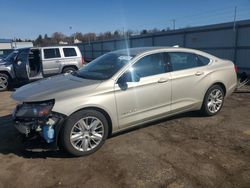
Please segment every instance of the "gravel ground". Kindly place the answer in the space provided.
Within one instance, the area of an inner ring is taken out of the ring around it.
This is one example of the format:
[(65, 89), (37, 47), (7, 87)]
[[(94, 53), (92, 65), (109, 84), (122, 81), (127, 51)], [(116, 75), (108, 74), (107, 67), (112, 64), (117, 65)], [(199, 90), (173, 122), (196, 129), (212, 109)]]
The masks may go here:
[(16, 103), (9, 98), (11, 92), (0, 92), (0, 187), (88, 187), (95, 188), (106, 187), (110, 188), (115, 187), (167, 187), (171, 188), (184, 187), (222, 187), (226, 188), (235, 187), (250, 187), (250, 87), (237, 91), (225, 101), (224, 107), (218, 115), (211, 117), (201, 117), (195, 112), (184, 114), (153, 123), (149, 125), (142, 126), (132, 131), (127, 131), (108, 139), (102, 148), (97, 152), (90, 156), (78, 158), (72, 158), (63, 152), (40, 149), (29, 149), (40, 146), (34, 141), (27, 145), (13, 127), (11, 121), (11, 112)]

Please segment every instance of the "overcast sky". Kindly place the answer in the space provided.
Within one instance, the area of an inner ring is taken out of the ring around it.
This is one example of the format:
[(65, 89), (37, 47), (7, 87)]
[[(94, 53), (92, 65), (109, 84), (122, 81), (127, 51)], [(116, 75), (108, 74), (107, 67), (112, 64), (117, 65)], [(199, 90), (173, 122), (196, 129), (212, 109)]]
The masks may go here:
[(199, 0), (123, 0), (36, 0), (0, 0), (0, 20), (0, 38), (10, 38), (35, 39), (39, 34), (43, 35), (47, 33), (49, 36), (56, 31), (69, 35), (75, 32), (83, 32), (81, 33), (94, 32), (99, 33), (101, 32), (128, 29), (135, 30), (151, 29), (155, 28), (164, 29), (173, 27), (173, 19), (176, 19), (176, 28), (202, 25), (225, 22), (233, 21), (234, 15), (234, 7), (237, 6), (237, 20), (250, 19), (250, 0), (211, 0), (207, 1)]

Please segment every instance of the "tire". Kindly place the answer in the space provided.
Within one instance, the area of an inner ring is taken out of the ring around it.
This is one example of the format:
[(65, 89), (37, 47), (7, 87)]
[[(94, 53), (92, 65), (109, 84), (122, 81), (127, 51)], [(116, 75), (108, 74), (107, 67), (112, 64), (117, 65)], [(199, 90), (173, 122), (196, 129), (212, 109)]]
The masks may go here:
[(8, 75), (4, 73), (0, 73), (0, 91), (6, 91), (10, 85), (10, 79)]
[(64, 150), (74, 156), (85, 156), (91, 154), (95, 152), (103, 145), (105, 141), (108, 136), (108, 122), (104, 115), (98, 111), (92, 110), (82, 110), (73, 114), (67, 119), (62, 128), (60, 138), (61, 144)]
[(201, 113), (206, 116), (212, 116), (218, 114), (221, 109), (223, 105), (224, 101), (224, 91), (221, 86), (217, 85), (212, 85), (207, 91), (204, 98), (203, 103), (201, 110)]
[(73, 67), (66, 67), (65, 69), (64, 67), (62, 73), (70, 73), (76, 71), (77, 69)]

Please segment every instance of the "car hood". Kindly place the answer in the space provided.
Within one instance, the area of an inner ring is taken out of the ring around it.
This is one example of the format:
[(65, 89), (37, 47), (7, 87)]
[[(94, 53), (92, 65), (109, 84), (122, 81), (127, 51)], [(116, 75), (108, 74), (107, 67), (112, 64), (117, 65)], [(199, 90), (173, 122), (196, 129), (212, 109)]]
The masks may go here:
[(3, 59), (0, 60), (0, 65), (10, 64), (7, 62)]
[(71, 98), (75, 96), (88, 94), (96, 88), (102, 82), (98, 80), (90, 80), (77, 77), (70, 74), (65, 74), (63, 75), (62, 75), (51, 77), (38, 81), (31, 83), (20, 88), (15, 91), (11, 96), (14, 100), (27, 102), (40, 101), (48, 100), (53, 99), (58, 100), (62, 99)]

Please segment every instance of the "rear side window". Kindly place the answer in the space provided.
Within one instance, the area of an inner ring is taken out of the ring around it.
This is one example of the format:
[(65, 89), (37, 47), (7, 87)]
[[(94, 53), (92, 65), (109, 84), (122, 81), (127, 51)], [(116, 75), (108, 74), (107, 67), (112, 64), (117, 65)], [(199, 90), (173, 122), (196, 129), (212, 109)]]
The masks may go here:
[(53, 58), (57, 58), (61, 57), (60, 53), (58, 48), (52, 48), (50, 49), (44, 49), (44, 58), (47, 59)]
[(169, 56), (173, 71), (183, 70), (191, 68), (193, 68), (206, 65), (211, 61), (208, 58), (198, 55), (192, 53), (180, 52), (169, 52)]
[(63, 48), (64, 56), (66, 57), (70, 57), (77, 56), (77, 54), (75, 48)]
[(198, 60), (200, 65), (205, 65), (209, 64), (210, 60), (210, 59), (200, 55), (197, 55)]

